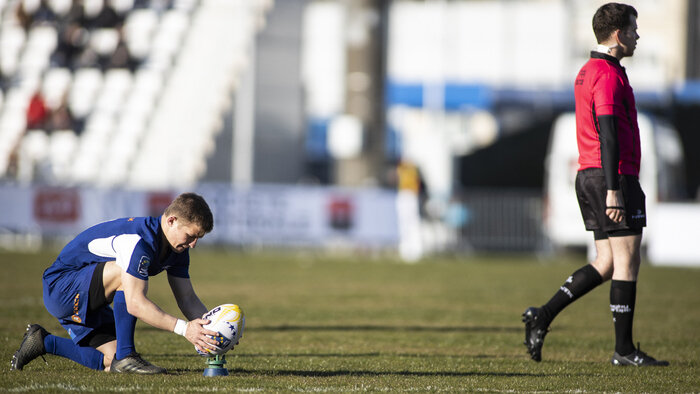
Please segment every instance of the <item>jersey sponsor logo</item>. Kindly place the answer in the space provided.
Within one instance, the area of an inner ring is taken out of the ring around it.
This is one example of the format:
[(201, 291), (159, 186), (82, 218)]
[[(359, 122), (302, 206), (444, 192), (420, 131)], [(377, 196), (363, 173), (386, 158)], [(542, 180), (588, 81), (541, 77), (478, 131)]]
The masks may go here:
[(76, 293), (73, 304), (73, 310), (74, 314), (71, 316), (71, 320), (72, 320), (77, 323), (82, 323), (82, 320), (79, 315), (80, 295), (79, 293)]
[(148, 269), (150, 265), (150, 258), (147, 256), (142, 256), (139, 263), (138, 269), (138, 273), (143, 276), (146, 277), (148, 276)]

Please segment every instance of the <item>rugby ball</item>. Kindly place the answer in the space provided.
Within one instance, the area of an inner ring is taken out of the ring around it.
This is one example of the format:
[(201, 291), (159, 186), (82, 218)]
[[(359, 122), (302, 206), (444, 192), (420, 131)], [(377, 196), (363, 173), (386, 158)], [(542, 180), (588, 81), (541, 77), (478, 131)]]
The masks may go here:
[(237, 344), (243, 333), (245, 322), (245, 317), (238, 305), (232, 304), (223, 304), (214, 308), (203, 315), (202, 319), (210, 320), (210, 323), (203, 326), (205, 328), (217, 332), (216, 339), (219, 350), (210, 350), (200, 351), (195, 348), (200, 355), (209, 357), (223, 354), (230, 350)]

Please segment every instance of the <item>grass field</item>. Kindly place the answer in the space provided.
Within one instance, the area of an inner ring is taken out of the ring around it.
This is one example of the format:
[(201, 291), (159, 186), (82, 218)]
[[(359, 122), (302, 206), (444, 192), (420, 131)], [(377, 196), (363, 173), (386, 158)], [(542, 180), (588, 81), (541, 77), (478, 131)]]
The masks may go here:
[[(608, 307), (609, 284), (603, 285), (564, 311), (554, 323), (545, 343), (542, 363), (532, 362), (525, 352), (520, 314), (527, 306), (543, 304), (574, 269), (586, 262), (580, 257), (543, 261), (528, 257), (474, 257), (437, 259), (413, 265), (361, 255), (350, 257), (320, 257), (309, 253), (249, 254), (200, 249), (193, 252), (191, 274), (198, 294), (209, 307), (230, 302), (239, 304), (246, 313), (247, 329), (240, 345), (227, 355), (229, 377), (203, 378), (204, 362), (184, 338), (138, 323), (136, 335), (137, 348), (149, 362), (168, 368), (169, 375), (153, 376), (116, 375), (89, 370), (59, 357), (46, 355), (48, 366), (39, 358), (20, 371), (9, 372), (9, 360), (19, 343), (26, 323), (39, 323), (55, 334), (68, 336), (43, 308), (40, 275), (57, 251), (29, 254), (0, 252), (0, 332), (2, 368), (0, 375), (0, 391), (23, 392), (87, 391), (166, 392), (258, 391), (265, 392), (402, 392), (700, 392), (700, 270), (643, 266), (638, 291), (634, 337), (651, 355), (671, 361), (670, 368), (614, 368), (609, 362), (613, 347), (612, 319)], [(163, 274), (151, 279), (149, 296), (168, 312), (179, 315)]]

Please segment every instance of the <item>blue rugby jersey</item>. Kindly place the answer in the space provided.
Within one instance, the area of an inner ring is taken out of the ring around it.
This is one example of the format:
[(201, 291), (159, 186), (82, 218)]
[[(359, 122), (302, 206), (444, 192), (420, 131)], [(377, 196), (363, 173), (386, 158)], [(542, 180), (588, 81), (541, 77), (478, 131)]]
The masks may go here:
[(85, 230), (65, 246), (53, 264), (44, 273), (44, 279), (64, 271), (74, 271), (99, 262), (114, 261), (125, 271), (135, 277), (144, 280), (165, 270), (171, 275), (183, 278), (189, 278), (189, 249), (179, 253), (170, 253), (162, 263), (158, 261), (159, 252), (161, 247), (169, 248), (169, 245), (161, 245), (160, 217), (133, 217), (118, 219), (98, 224)]

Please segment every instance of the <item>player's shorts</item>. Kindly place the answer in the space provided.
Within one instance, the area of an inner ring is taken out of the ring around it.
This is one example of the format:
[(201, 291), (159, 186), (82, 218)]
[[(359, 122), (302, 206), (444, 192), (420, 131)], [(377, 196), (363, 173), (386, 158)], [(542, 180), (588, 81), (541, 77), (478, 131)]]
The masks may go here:
[(67, 331), (74, 343), (96, 347), (110, 341), (109, 335), (114, 332), (114, 318), (113, 313), (104, 296), (104, 286), (101, 279), (104, 263), (89, 265), (77, 270), (58, 270), (50, 268), (45, 271), (43, 279), (43, 293), (44, 303), (47, 309)]
[(620, 223), (615, 223), (605, 214), (607, 189), (604, 174), (602, 168), (590, 168), (577, 172), (575, 188), (586, 230), (595, 232), (596, 239), (607, 238), (603, 235), (618, 235), (641, 234), (642, 230), (646, 225), (645, 195), (640, 186), (638, 177), (630, 175), (619, 175), (619, 182), (623, 200), (623, 205), (625, 209), (623, 219)]

